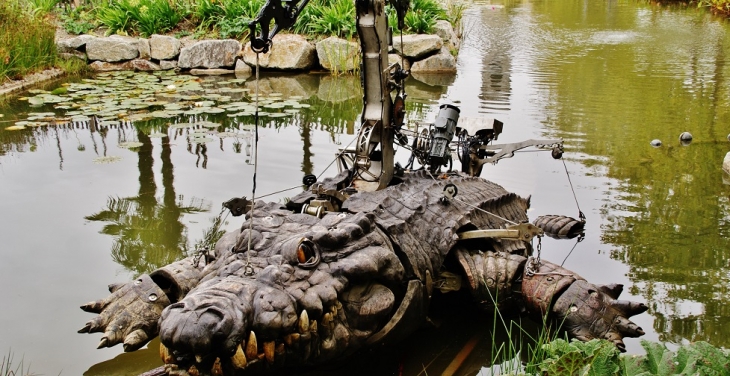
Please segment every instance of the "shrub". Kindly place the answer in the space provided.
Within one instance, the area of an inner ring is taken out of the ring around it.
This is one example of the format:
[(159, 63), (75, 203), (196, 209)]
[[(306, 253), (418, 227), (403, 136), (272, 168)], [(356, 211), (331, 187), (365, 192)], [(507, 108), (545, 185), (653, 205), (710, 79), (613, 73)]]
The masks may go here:
[[(412, 0), (409, 10), (406, 14), (404, 21), (405, 24), (403, 32), (406, 33), (426, 34), (432, 32), (437, 20), (447, 19), (447, 14), (440, 4), (433, 0)], [(389, 14), (388, 19), (389, 25), (394, 31), (398, 30), (397, 15), (394, 9), (388, 7)]]
[(100, 23), (108, 28), (107, 33), (129, 32), (133, 33), (137, 32), (143, 36), (147, 36), (158, 33), (163, 33), (172, 29), (186, 16), (184, 7), (181, 7), (167, 0), (119, 0), (101, 5), (97, 10), (97, 16)]

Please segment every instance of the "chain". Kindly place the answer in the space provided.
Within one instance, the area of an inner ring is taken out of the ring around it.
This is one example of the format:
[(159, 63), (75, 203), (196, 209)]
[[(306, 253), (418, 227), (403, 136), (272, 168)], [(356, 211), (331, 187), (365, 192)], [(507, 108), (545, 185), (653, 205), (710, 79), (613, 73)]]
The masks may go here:
[(580, 233), (578, 236), (574, 245), (566, 256), (562, 263), (561, 262), (561, 267), (562, 267), (574, 250), (578, 244), (579, 243), (583, 241), (585, 237), (585, 233)]
[(254, 275), (254, 270), (250, 261), (251, 245), (253, 230), (256, 184), (258, 161), (258, 147), (259, 107), (259, 74), (260, 70), (259, 57), (258, 51), (256, 54), (256, 65), (255, 88), (255, 129), (254, 152), (254, 168), (251, 205), (248, 240), (246, 256), (246, 263), (244, 267), (244, 275), (249, 276)]
[(565, 160), (561, 157), (561, 160), (564, 166), (564, 167), (566, 174), (576, 205), (579, 212), (579, 219), (584, 223), (586, 222), (586, 218), (584, 213), (581, 211), (577, 198), (574, 188), (572, 184)]

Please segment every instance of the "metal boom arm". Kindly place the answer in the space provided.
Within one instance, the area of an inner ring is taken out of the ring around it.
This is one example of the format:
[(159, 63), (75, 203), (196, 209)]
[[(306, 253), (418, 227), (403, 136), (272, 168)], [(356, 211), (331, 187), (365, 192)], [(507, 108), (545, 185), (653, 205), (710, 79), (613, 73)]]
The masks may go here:
[[(359, 191), (374, 191), (384, 188), (390, 183), (394, 172), (393, 147), (394, 135), (392, 91), (400, 86), (396, 81), (402, 82), (405, 77), (399, 66), (388, 66), (388, 26), (385, 11), (385, 0), (355, 0), (357, 29), (362, 57), (361, 70), (363, 90), (363, 109), (355, 149), (353, 186)], [(248, 25), (251, 30), (251, 44), (253, 52), (264, 53), (269, 51), (273, 38), (279, 30), (290, 27), (295, 23), (299, 14), (309, 0), (297, 1), (268, 0), (256, 18)], [(409, 0), (390, 0), (397, 13), (400, 27), (403, 28), (403, 20), (409, 5)], [(272, 19), (275, 23), (269, 32)]]

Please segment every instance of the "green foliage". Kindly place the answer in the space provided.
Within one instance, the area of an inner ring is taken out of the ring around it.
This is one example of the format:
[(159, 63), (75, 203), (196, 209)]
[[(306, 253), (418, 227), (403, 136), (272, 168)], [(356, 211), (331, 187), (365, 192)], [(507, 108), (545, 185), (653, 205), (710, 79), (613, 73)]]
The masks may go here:
[(641, 342), (647, 354), (642, 356), (630, 355), (621, 355), (614, 345), (608, 341), (595, 339), (588, 342), (573, 341), (569, 342), (561, 339), (543, 345), (545, 359), (539, 363), (540, 371), (545, 374), (554, 375), (580, 375), (593, 376), (614, 375), (637, 376), (656, 376), (689, 375), (718, 376), (730, 374), (730, 358), (727, 353), (705, 342), (698, 342), (681, 347), (676, 352), (672, 352), (662, 344), (645, 341)]
[(93, 22), (93, 15), (83, 6), (74, 8), (67, 12), (59, 14), (59, 17), (65, 30), (69, 33), (77, 35), (86, 33), (95, 28), (95, 24)]
[(257, 14), (259, 10), (264, 4), (264, 0), (199, 0), (192, 6), (191, 10), (194, 22), (198, 23), (198, 28), (199, 32), (211, 31), (218, 33), (220, 37), (227, 38), (240, 38), (246, 35), (248, 31), (248, 24)]
[(355, 9), (354, 2), (349, 0), (334, 0), (330, 1), (324, 1), (317, 3), (309, 4), (310, 9), (308, 16), (310, 19), (304, 27), (306, 33), (311, 34), (334, 36), (345, 38), (350, 38), (354, 36), (356, 32)]
[(575, 341), (569, 342), (562, 339), (558, 339), (543, 346), (546, 358), (539, 366), (540, 370), (544, 373), (552, 375), (583, 375), (590, 376), (617, 375), (619, 370), (619, 358), (620, 352), (613, 343), (607, 341), (593, 340), (586, 342)]
[[(426, 34), (433, 32), (433, 28), (437, 20), (444, 20), (448, 19), (446, 11), (439, 3), (434, 0), (413, 0), (407, 13), (404, 20), (404, 33)], [(388, 9), (388, 20), (389, 26), (398, 31), (397, 15), (394, 9)]]
[(39, 13), (25, 8), (16, 0), (7, 0), (0, 2), (0, 81), (10, 78), (17, 78), (29, 73), (52, 66), (56, 60), (55, 33), (55, 27), (49, 20)]
[(51, 12), (55, 8), (59, 1), (60, 0), (28, 0), (28, 3), (34, 12), (47, 13)]
[(27, 376), (32, 375), (30, 368), (30, 364), (25, 370), (24, 367), (23, 360), (22, 358), (19, 364), (13, 368), (13, 354), (9, 351), (7, 356), (4, 356), (0, 365), (0, 376)]
[(726, 14), (730, 14), (730, 0), (697, 0), (698, 7), (707, 7), (713, 10), (721, 12)]
[(172, 29), (186, 16), (186, 9), (175, 4), (167, 0), (118, 0), (120, 1), (109, 2), (97, 9), (96, 13), (98, 19), (101, 24), (107, 27), (107, 34), (118, 33), (138, 33), (144, 36), (147, 36), (158, 33), (163, 33)]

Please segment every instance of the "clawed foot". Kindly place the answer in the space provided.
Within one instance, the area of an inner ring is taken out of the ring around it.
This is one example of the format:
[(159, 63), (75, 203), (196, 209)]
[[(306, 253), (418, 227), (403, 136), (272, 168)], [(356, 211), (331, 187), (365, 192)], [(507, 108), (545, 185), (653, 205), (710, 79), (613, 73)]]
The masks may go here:
[(622, 300), (617, 300), (623, 289), (622, 285), (615, 284), (604, 286), (593, 285), (584, 280), (576, 280), (556, 300), (551, 311), (557, 315), (558, 321), (571, 337), (584, 341), (588, 341), (595, 338), (605, 339), (613, 342), (621, 352), (626, 352), (623, 337), (638, 337), (645, 334), (641, 327), (629, 320), (630, 317), (644, 312), (649, 308), (642, 303)]
[(124, 350), (129, 351), (137, 350), (157, 335), (159, 330), (158, 321), (162, 311), (170, 302), (167, 296), (148, 275), (142, 275), (134, 281), (123, 284), (116, 284), (108, 286), (111, 293), (107, 298), (82, 305), (81, 309), (88, 312), (100, 314), (78, 331), (80, 333), (87, 333), (104, 332), (98, 348), (110, 347), (123, 342)]

